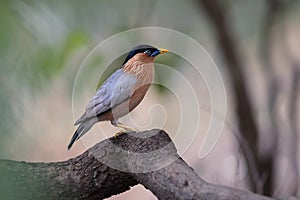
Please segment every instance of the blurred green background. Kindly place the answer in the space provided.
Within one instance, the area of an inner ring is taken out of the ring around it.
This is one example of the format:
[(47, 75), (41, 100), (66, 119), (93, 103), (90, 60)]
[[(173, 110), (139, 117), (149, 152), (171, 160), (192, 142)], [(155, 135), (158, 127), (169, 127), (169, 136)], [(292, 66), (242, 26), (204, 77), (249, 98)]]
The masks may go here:
[[(207, 33), (204, 21), (192, 2), (172, 1), (128, 1), (124, 2), (114, 1), (61, 1), (57, 2), (51, 1), (2, 1), (0, 5), (1, 41), (1, 69), (0, 130), (2, 136), (0, 148), (1, 157), (8, 157), (12, 154), (24, 159), (31, 157), (25, 152), (33, 147), (30, 140), (35, 140), (36, 134), (41, 134), (51, 126), (57, 126), (66, 120), (72, 129), (72, 121), (71, 102), (72, 90), (76, 73), (82, 61), (92, 48), (102, 41), (113, 35), (123, 31), (138, 27), (153, 26), (168, 28), (180, 31), (194, 38), (204, 42)], [(49, 114), (49, 110), (60, 110), (61, 106), (67, 113), (63, 116), (68, 119), (55, 117), (46, 123), (46, 127), (33, 119), (32, 115), (40, 119), (39, 114), (46, 118)], [(94, 63), (95, 67), (101, 67), (101, 54)], [(166, 62), (176, 68), (176, 60), (170, 59)], [(21, 150), (11, 145), (12, 140), (15, 145), (20, 145), (27, 150)], [(58, 101), (64, 98), (64, 107)], [(173, 12), (177, 9), (181, 12)], [(158, 73), (158, 77), (163, 76)], [(43, 101), (43, 105), (38, 106)]]

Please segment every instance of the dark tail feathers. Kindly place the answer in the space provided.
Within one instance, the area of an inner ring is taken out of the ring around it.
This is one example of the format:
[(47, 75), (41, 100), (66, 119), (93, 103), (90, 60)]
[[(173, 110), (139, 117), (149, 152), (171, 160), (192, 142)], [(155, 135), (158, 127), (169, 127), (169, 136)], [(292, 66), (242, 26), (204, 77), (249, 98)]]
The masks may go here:
[(68, 150), (70, 149), (76, 140), (77, 140), (81, 137), (88, 131), (89, 131), (92, 126), (97, 122), (98, 122), (98, 120), (95, 116), (95, 118), (90, 118), (90, 119), (83, 122), (81, 122), (81, 123), (74, 134), (67, 148), (68, 148)]
[(68, 150), (70, 150), (70, 149), (74, 143), (79, 137), (79, 134), (77, 129), (76, 131), (73, 135), (71, 140), (67, 147)]

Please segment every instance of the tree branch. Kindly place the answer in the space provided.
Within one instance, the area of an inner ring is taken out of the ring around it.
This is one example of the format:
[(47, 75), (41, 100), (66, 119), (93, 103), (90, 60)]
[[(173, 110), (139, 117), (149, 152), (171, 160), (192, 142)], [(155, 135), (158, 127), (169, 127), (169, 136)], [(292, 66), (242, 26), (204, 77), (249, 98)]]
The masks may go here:
[[(267, 200), (272, 198), (262, 196), (249, 192), (218, 185), (210, 184), (201, 179), (179, 156), (175, 147), (167, 133), (161, 130), (151, 130), (138, 133), (127, 133), (117, 137), (104, 140), (77, 157), (63, 162), (49, 163), (33, 163), (4, 160), (0, 161), (0, 180), (1, 196), (5, 194), (6, 199), (87, 199), (89, 200), (106, 198), (116, 194), (122, 193), (138, 183), (142, 184), (160, 199), (224, 199)], [(114, 168), (107, 166), (111, 164)]]

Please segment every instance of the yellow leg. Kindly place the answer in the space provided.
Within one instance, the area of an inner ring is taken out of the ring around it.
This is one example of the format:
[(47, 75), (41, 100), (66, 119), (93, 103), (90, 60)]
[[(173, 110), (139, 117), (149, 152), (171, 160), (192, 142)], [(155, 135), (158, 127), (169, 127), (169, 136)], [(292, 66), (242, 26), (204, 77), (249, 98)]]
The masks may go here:
[(117, 127), (126, 131), (135, 131), (133, 132), (139, 131), (137, 129), (133, 128), (130, 127), (120, 123), (118, 123)]
[(114, 137), (116, 138), (117, 136), (121, 135), (126, 132), (132, 131), (133, 132), (137, 132), (138, 130), (134, 128), (132, 128), (123, 124), (118, 122), (119, 121), (111, 121), (111, 123), (112, 125), (121, 129), (121, 131), (120, 131), (116, 133), (115, 133)]

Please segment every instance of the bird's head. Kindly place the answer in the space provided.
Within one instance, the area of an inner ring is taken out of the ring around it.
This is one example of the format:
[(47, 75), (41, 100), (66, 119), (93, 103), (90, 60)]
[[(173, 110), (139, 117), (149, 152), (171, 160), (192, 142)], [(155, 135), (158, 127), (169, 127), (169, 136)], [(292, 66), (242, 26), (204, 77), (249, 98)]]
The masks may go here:
[(134, 47), (130, 52), (129, 52), (123, 64), (123, 65), (129, 61), (130, 59), (135, 58), (143, 59), (147, 60), (151, 60), (153, 61), (156, 56), (163, 53), (170, 52), (168, 50), (159, 48), (156, 48), (150, 45), (144, 44)]

